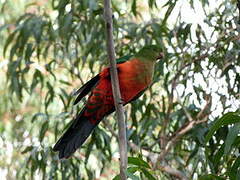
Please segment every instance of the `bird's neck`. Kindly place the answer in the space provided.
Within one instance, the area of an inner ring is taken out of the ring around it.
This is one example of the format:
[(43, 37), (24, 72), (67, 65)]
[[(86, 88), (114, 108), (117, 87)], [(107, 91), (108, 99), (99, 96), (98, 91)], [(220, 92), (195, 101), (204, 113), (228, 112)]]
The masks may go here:
[(141, 72), (140, 76), (142, 81), (147, 82), (145, 83), (150, 83), (152, 80), (154, 69), (155, 61), (146, 60), (141, 58), (138, 58), (139, 62), (138, 61), (139, 65), (138, 67), (139, 69), (140, 67), (139, 72)]

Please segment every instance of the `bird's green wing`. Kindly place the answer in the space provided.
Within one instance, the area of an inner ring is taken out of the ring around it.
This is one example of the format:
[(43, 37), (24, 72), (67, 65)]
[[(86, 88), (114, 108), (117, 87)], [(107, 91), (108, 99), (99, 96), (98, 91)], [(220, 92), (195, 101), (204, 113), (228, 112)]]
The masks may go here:
[(130, 58), (134, 56), (132, 55), (127, 55), (125, 56), (124, 56), (120, 58), (116, 59), (117, 64), (120, 64), (125, 62), (129, 60), (130, 59), (132, 59)]

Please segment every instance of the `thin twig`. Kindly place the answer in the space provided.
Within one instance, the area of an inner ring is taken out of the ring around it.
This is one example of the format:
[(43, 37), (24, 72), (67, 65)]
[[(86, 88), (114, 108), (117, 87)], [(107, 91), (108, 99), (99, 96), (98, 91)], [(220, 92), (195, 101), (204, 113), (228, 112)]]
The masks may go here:
[[(207, 117), (206, 119), (204, 119), (200, 121), (191, 121), (187, 123), (175, 134), (167, 144), (165, 149), (162, 151), (158, 157), (158, 162), (162, 161), (166, 155), (181, 137), (192, 129), (195, 125), (206, 122), (207, 121)], [(156, 165), (155, 167), (157, 167)]]
[(124, 115), (123, 102), (121, 101), (121, 97), (119, 85), (119, 81), (117, 71), (115, 58), (115, 54), (113, 36), (112, 13), (111, 6), (111, 1), (109, 0), (104, 0), (104, 11), (106, 26), (107, 44), (107, 48), (110, 66), (111, 81), (114, 100), (114, 101), (116, 112), (118, 122), (119, 132), (118, 137), (119, 135), (119, 141), (120, 161), (120, 174), (121, 180), (126, 180), (127, 178), (126, 174), (127, 164), (127, 151), (126, 134), (126, 130), (125, 119)]
[[(190, 62), (182, 65), (176, 74), (171, 80), (171, 88), (170, 92), (167, 91), (169, 102), (168, 108), (165, 117), (164, 121), (163, 119), (162, 129), (159, 133), (158, 138), (159, 136), (160, 142), (160, 148), (165, 147), (167, 146), (165, 145), (170, 143), (165, 140), (167, 138), (164, 138), (166, 135), (165, 131), (170, 119), (170, 114), (173, 109), (173, 103), (174, 105), (173, 99), (174, 99), (173, 95), (174, 89), (176, 89), (178, 82), (179, 77), (181, 76), (182, 72), (185, 68), (190, 66), (195, 63), (200, 62), (205, 59), (209, 57), (212, 54), (210, 53), (209, 52), (211, 47), (209, 47), (206, 49), (206, 53), (203, 54), (197, 57), (196, 57)], [(219, 40), (220, 42), (221, 38), (219, 38), (214, 45), (215, 51), (222, 47), (222, 46), (219, 45)], [(230, 38), (231, 41), (235, 40), (240, 39), (240, 36), (234, 36)], [(186, 114), (188, 118), (189, 119), (191, 119), (191, 117)], [(186, 109), (184, 109), (185, 113), (186, 113)]]
[(190, 113), (189, 112), (182, 103), (178, 92), (176, 89), (177, 95), (178, 104), (180, 104), (183, 110), (189, 121), (193, 121), (193, 119)]
[[(181, 128), (176, 132), (168, 142), (165, 149), (161, 152), (157, 159), (157, 162), (161, 162), (171, 149), (173, 147), (174, 147), (177, 142), (181, 137), (192, 129), (195, 125), (206, 122), (208, 119), (208, 113), (206, 113), (206, 111), (211, 105), (211, 99), (212, 98), (208, 97), (207, 102), (205, 106), (198, 114), (194, 120), (188, 122)], [(205, 115), (203, 118), (203, 114)], [(157, 166), (156, 164), (155, 169)], [(198, 118), (202, 117), (201, 118), (201, 119)]]
[(181, 180), (188, 180), (188, 179), (182, 172), (167, 165), (164, 166), (160, 165), (158, 166), (161, 171), (164, 171), (169, 174), (176, 177), (177, 178)]

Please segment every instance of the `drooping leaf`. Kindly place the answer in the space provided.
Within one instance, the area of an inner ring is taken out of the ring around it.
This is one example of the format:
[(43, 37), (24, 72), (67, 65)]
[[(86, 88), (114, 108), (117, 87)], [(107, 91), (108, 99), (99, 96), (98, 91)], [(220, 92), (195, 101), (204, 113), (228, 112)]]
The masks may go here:
[(207, 143), (217, 130), (221, 127), (225, 125), (236, 124), (234, 123), (240, 122), (240, 115), (239, 117), (236, 113), (232, 112), (229, 112), (224, 115), (219, 119), (214, 122), (213, 123), (213, 124), (206, 136), (205, 141)]
[(152, 172), (151, 172), (144, 168), (141, 168), (141, 170), (148, 180), (158, 180), (153, 176)]
[(204, 175), (199, 178), (198, 180), (223, 180), (225, 179), (221, 177), (213, 174), (207, 174), (209, 175)]
[(224, 144), (225, 144), (224, 149), (224, 154), (227, 155), (228, 155), (229, 152), (232, 146), (232, 145), (234, 142), (240, 131), (240, 123), (236, 123), (233, 127), (230, 128)]
[(49, 123), (50, 122), (46, 121), (42, 124), (42, 126), (40, 130), (39, 136), (39, 140), (41, 143), (43, 139), (47, 130), (48, 130)]
[(238, 157), (232, 165), (228, 172), (229, 174), (230, 180), (234, 180), (239, 178), (240, 163), (240, 157)]
[(149, 164), (147, 162), (140, 158), (136, 157), (128, 157), (128, 163), (131, 164), (141, 167), (150, 168)]

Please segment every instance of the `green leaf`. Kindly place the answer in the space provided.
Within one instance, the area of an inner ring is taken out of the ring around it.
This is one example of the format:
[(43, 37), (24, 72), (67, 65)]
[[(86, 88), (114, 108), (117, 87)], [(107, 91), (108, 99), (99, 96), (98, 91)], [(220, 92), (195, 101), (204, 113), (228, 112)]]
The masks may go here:
[(63, 80), (59, 80), (59, 82), (66, 85), (71, 86), (72, 84), (67, 81)]
[(41, 72), (37, 69), (36, 69), (35, 73), (34, 73), (30, 89), (31, 94), (39, 82), (41, 83), (41, 87), (43, 87), (44, 78)]
[(171, 13), (173, 10), (175, 6), (177, 1), (175, 0), (174, 2), (170, 1), (168, 1), (168, 3), (166, 5), (170, 4), (169, 5), (169, 6), (166, 13), (165, 14), (164, 18), (162, 22), (162, 24), (165, 24), (168, 18), (171, 14)]
[(42, 125), (39, 135), (39, 140), (41, 143), (43, 139), (47, 130), (48, 130), (49, 122), (50, 121), (45, 121)]
[(187, 165), (189, 164), (191, 159), (193, 159), (198, 152), (199, 148), (199, 145), (197, 144), (193, 150), (191, 152), (186, 162), (186, 166)]
[(235, 125), (231, 128), (230, 128), (224, 144), (225, 144), (224, 150), (224, 154), (227, 155), (229, 152), (233, 143), (238, 135), (240, 130), (240, 123), (236, 123), (236, 125)]
[(229, 174), (230, 180), (235, 180), (240, 178), (235, 177), (239, 174), (238, 171), (239, 173), (240, 163), (240, 157), (238, 157), (233, 164), (230, 169), (228, 173)]
[[(60, 0), (60, 1), (57, 7), (60, 13), (61, 11), (62, 13), (65, 12), (64, 10), (66, 6), (69, 2), (69, 0)], [(54, 0), (53, 3), (54, 5)], [(54, 6), (53, 5), (53, 7), (54, 7)]]
[(135, 180), (140, 180), (139, 177), (138, 177), (132, 173), (128, 171), (127, 170), (126, 174), (128, 178), (128, 179)]
[(138, 0), (133, 0), (131, 9), (135, 17), (136, 15), (137, 17), (137, 10), (135, 9), (137, 9), (136, 5), (136, 1)]
[(224, 144), (223, 144), (216, 153), (217, 154), (213, 155), (212, 159), (212, 163), (213, 163), (215, 169), (218, 169), (221, 162), (220, 160), (223, 158), (224, 150)]
[(185, 43), (188, 35), (189, 33), (190, 35), (191, 29), (192, 24), (187, 24), (185, 28), (184, 27), (183, 36), (183, 40)]
[(48, 116), (46, 114), (42, 113), (38, 113), (34, 114), (34, 116), (32, 118), (31, 122), (33, 123), (38, 117), (42, 117), (42, 120), (47, 120), (48, 118)]
[(154, 0), (148, 0), (149, 7), (152, 8), (153, 8), (153, 4), (156, 8), (157, 6), (156, 1)]
[(144, 168), (141, 168), (141, 170), (145, 176), (146, 176), (148, 180), (158, 180), (151, 174), (153, 173), (149, 171)]
[(128, 157), (128, 163), (131, 164), (141, 167), (150, 168), (149, 164), (145, 161), (142, 159), (135, 157)]
[(204, 175), (199, 178), (198, 180), (225, 180), (225, 179), (219, 176), (211, 174), (207, 174), (209, 175)]
[(60, 36), (64, 39), (65, 38), (69, 36), (72, 31), (72, 29), (71, 31), (72, 25), (73, 17), (71, 13), (67, 13), (69, 14), (64, 15), (64, 17), (61, 17), (61, 25), (59, 29)]
[(140, 169), (137, 167), (130, 167), (126, 169), (128, 170), (126, 171), (133, 173), (134, 173)]
[(120, 175), (116, 175), (112, 180), (121, 180), (120, 177)]
[(7, 49), (9, 45), (13, 40), (16, 33), (17, 32), (13, 32), (13, 33), (9, 35), (6, 41), (3, 51), (3, 54), (5, 57)]
[(46, 110), (47, 108), (52, 101), (53, 101), (54, 97), (54, 90), (52, 85), (48, 82), (47, 81), (47, 85), (48, 89), (49, 89), (45, 98), (45, 106)]
[(219, 119), (217, 121), (213, 122), (213, 124), (206, 136), (205, 141), (206, 144), (218, 129), (225, 125), (233, 124), (239, 122), (240, 122), (240, 116), (239, 116), (234, 112), (229, 112), (224, 115)]
[(24, 154), (30, 151), (35, 147), (32, 146), (28, 146), (20, 153)]

